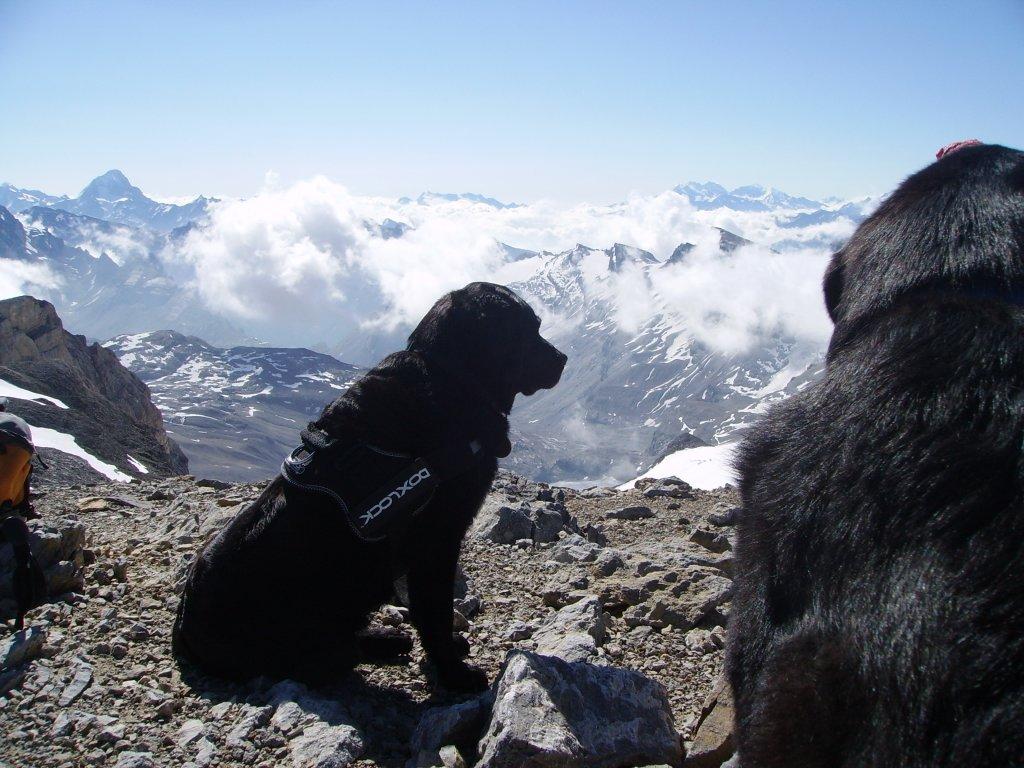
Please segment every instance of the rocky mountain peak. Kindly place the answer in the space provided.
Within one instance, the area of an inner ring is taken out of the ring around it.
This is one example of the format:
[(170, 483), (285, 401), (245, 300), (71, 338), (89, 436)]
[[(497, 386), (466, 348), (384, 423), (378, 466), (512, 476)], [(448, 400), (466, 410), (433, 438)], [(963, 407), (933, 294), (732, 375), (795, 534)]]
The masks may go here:
[(88, 452), (128, 474), (140, 472), (129, 456), (156, 474), (175, 474), (187, 471), (187, 460), (176, 444), (168, 438), (160, 412), (153, 403), (147, 386), (119, 362), (116, 355), (98, 344), (88, 344), (85, 338), (67, 332), (53, 305), (29, 295), (0, 301), (0, 379), (15, 387), (55, 399), (61, 406), (35, 399), (15, 400), (12, 407), (33, 425), (55, 431), (75, 441)]
[(26, 241), (25, 229), (7, 208), (0, 206), (0, 258), (19, 258), (25, 249)]
[(607, 252), (609, 256), (608, 267), (610, 271), (617, 272), (627, 263), (633, 263), (641, 265), (646, 264), (654, 264), (658, 263), (657, 258), (652, 254), (637, 247), (625, 245), (620, 243), (615, 243)]
[(145, 197), (139, 188), (133, 186), (125, 175), (120, 170), (111, 170), (94, 179), (83, 189), (80, 198), (110, 201), (126, 198), (140, 198)]

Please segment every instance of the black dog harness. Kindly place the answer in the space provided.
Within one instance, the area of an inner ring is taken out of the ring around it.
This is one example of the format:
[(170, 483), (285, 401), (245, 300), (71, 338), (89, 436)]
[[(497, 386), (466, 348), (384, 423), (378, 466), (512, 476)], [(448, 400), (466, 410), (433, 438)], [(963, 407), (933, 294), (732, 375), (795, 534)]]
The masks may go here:
[(364, 542), (378, 542), (402, 527), (431, 500), (440, 482), (451, 479), (471, 469), (484, 457), (480, 440), (454, 441), (448, 446), (422, 457), (389, 451), (361, 441), (344, 442), (312, 427), (301, 433), (302, 445), (293, 450), (283, 462), (281, 475), (294, 488), (326, 496), (338, 506), (356, 537)]

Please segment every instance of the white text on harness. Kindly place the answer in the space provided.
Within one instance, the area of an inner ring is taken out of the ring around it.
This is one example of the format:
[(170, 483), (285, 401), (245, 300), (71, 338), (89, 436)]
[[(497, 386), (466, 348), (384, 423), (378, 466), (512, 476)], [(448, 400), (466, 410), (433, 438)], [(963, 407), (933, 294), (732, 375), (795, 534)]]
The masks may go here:
[(430, 471), (426, 468), (422, 468), (415, 474), (409, 477), (404, 483), (393, 490), (364, 513), (360, 519), (361, 525), (366, 526), (382, 513), (392, 506), (394, 502), (399, 500), (423, 481), (431, 477)]

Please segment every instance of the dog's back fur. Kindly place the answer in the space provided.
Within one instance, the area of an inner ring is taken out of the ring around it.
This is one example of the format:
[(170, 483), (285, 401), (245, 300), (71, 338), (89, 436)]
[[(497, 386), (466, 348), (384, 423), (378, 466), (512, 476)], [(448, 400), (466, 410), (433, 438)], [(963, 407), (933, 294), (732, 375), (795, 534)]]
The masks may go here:
[(911, 177), (862, 225), (828, 269), (824, 296), (835, 327), (824, 378), (805, 392), (776, 407), (749, 433), (738, 463), (744, 509), (738, 528), (736, 592), (732, 610), (727, 666), (737, 705), (737, 743), (743, 768), (831, 766), (1007, 766), (1024, 764), (1024, 297), (1024, 154), (999, 146), (964, 148)]

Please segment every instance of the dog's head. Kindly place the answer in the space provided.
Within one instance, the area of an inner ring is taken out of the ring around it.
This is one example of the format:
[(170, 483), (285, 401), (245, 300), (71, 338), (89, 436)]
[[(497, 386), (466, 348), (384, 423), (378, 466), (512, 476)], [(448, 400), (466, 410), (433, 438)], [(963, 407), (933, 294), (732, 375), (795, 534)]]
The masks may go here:
[(908, 178), (856, 231), (847, 244), (833, 256), (824, 280), (825, 304), (838, 332), (857, 326), (911, 293), (932, 291), (949, 292), (976, 290), (1012, 292), (1024, 289), (1024, 152), (1000, 146), (966, 143), (942, 155), (941, 159)]
[(425, 316), (409, 337), (408, 350), (419, 352), (440, 367), (458, 375), (469, 377), (491, 397), (496, 405), (507, 412), (517, 394), (531, 395), (537, 391), (555, 386), (560, 379), (567, 357), (540, 335), (540, 319), (527, 303), (506, 287), (489, 283), (477, 282), (443, 296)]

